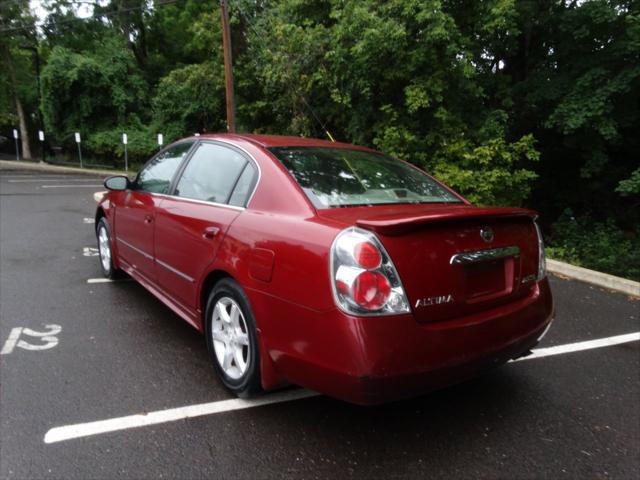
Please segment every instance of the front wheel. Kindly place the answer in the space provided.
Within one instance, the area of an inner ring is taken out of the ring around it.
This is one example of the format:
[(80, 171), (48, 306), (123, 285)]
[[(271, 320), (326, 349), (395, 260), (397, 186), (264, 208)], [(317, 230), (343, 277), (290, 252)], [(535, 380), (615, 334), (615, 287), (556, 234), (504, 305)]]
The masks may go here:
[(113, 263), (112, 242), (110, 229), (107, 220), (103, 216), (98, 223), (96, 231), (100, 261), (101, 266), (104, 276), (110, 279), (115, 279), (121, 277), (121, 271), (115, 268)]
[(226, 387), (240, 397), (248, 397), (261, 392), (260, 362), (256, 332), (255, 321), (246, 296), (241, 287), (234, 281), (230, 279), (223, 279), (217, 283), (210, 293), (206, 310), (206, 330), (207, 346), (217, 372), (221, 380)]

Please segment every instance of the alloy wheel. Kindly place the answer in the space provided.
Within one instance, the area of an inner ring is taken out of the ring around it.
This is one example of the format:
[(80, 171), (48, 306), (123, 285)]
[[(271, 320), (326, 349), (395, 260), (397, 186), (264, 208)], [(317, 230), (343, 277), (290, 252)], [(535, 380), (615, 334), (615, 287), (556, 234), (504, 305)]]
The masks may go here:
[(98, 238), (98, 242), (100, 258), (101, 263), (103, 268), (105, 272), (109, 272), (111, 268), (111, 249), (109, 235), (105, 226), (101, 226), (99, 230)]
[(214, 306), (211, 332), (216, 358), (223, 372), (230, 378), (236, 380), (241, 378), (246, 372), (250, 359), (251, 352), (247, 324), (241, 309), (237, 303), (230, 297), (221, 297)]

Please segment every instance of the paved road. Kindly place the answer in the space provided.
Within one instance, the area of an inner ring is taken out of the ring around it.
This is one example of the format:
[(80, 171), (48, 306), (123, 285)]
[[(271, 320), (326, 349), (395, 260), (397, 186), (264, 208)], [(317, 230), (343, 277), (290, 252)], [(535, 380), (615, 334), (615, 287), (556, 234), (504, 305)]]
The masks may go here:
[[(640, 463), (640, 341), (512, 363), (472, 381), (413, 400), (365, 409), (320, 396), (296, 401), (210, 415), (46, 444), (43, 437), (50, 428), (233, 398), (221, 386), (210, 367), (203, 338), (134, 282), (87, 284), (87, 279), (101, 277), (97, 257), (84, 256), (84, 247), (94, 247), (93, 226), (83, 219), (92, 217), (95, 205), (92, 196), (102, 181), (94, 177), (3, 171), (0, 175), (0, 349), (19, 326), (42, 332), (50, 325), (59, 325), (58, 344), (46, 350), (28, 350), (18, 346), (0, 356), (0, 478), (229, 478), (343, 478), (348, 476), (378, 478), (638, 478)], [(540, 347), (568, 344), (640, 331), (640, 302), (584, 284), (552, 277), (558, 320)], [(56, 342), (36, 338), (23, 331), (20, 337), (37, 346)]]

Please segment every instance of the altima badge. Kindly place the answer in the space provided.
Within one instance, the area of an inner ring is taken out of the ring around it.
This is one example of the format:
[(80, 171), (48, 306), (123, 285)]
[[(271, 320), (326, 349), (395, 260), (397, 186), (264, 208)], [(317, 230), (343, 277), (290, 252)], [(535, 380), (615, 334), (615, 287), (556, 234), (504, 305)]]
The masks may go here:
[(450, 294), (448, 295), (436, 296), (419, 299), (416, 301), (415, 308), (425, 307), (430, 306), (444, 304), (453, 302), (454, 300), (453, 296)]
[(491, 243), (494, 239), (494, 234), (493, 230), (489, 227), (482, 227), (480, 230), (480, 235), (483, 240), (487, 243)]

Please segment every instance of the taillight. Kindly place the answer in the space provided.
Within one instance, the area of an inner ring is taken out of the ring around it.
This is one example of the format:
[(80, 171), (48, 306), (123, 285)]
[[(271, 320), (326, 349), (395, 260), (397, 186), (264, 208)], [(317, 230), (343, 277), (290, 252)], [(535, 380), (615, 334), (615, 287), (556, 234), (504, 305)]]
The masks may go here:
[(371, 310), (376, 310), (382, 308), (388, 300), (391, 293), (391, 287), (388, 279), (383, 274), (378, 272), (364, 271), (359, 274), (354, 280), (352, 296), (356, 304), (364, 308)]
[(405, 293), (396, 270), (391, 260), (376, 236), (368, 231), (353, 227), (340, 232), (334, 241), (331, 252), (331, 280), (335, 299), (339, 307), (347, 313), (359, 315), (376, 314), (395, 314), (406, 313), (410, 311)]
[(358, 265), (366, 269), (374, 269), (380, 266), (382, 260), (382, 256), (376, 246), (367, 241), (365, 242), (361, 242), (355, 245), (354, 250), (354, 257)]
[(536, 281), (540, 281), (545, 278), (546, 274), (546, 259), (544, 243), (541, 229), (538, 224), (534, 218), (534, 223), (536, 230), (538, 242), (538, 269)]

